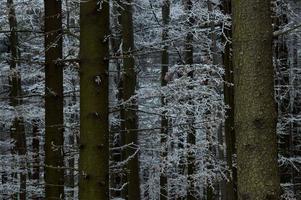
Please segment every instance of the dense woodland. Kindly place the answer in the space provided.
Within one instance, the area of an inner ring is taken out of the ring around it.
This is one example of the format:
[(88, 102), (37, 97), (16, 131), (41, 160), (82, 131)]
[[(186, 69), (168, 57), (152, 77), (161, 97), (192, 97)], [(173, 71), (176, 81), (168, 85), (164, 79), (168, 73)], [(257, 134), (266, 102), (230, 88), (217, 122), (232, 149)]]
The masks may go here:
[(301, 1), (295, 0), (91, 0), (0, 0), (0, 199), (26, 199), (135, 200), (282, 200), (301, 200), (301, 23)]

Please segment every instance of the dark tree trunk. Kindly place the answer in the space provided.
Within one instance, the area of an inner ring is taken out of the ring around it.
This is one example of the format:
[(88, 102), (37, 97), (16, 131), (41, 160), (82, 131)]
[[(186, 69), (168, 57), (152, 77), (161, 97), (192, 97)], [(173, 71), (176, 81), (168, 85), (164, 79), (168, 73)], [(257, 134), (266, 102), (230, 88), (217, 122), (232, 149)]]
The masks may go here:
[(45, 153), (45, 195), (46, 199), (60, 199), (64, 197), (64, 162), (63, 153), (64, 135), (63, 104), (63, 65), (57, 60), (62, 59), (62, 9), (61, 0), (44, 0), (45, 14), (45, 77), (46, 81), (45, 86), (45, 143), (44, 147)]
[[(165, 111), (161, 114), (163, 115), (161, 119), (161, 146), (162, 150), (161, 155), (162, 165), (163, 169), (161, 174), (160, 175), (160, 200), (167, 200), (168, 198), (168, 180), (167, 176), (168, 174), (166, 166), (167, 159), (168, 149), (167, 139), (168, 135), (168, 119), (165, 115)], [(163, 27), (162, 38), (162, 42), (166, 42), (168, 38), (170, 15), (170, 1), (168, 0), (164, 0), (163, 2), (162, 11)], [(165, 43), (163, 47), (162, 53), (161, 56), (161, 86), (166, 86), (167, 84), (165, 77), (168, 71), (169, 59), (168, 46), (169, 45)], [(162, 106), (166, 105), (166, 101), (164, 95), (161, 99), (161, 102)]]
[[(237, 200), (237, 187), (236, 189), (237, 178), (236, 167), (233, 166), (233, 158), (236, 153), (235, 144), (234, 120), (234, 88), (231, 84), (234, 82), (232, 58), (232, 47), (231, 43), (227, 42), (227, 38), (230, 40), (232, 39), (231, 27), (226, 27), (229, 28), (224, 30), (226, 38), (224, 38), (224, 42), (226, 42), (226, 44), (223, 55), (223, 63), (225, 71), (224, 80), (225, 81), (224, 88), (224, 100), (225, 104), (229, 106), (226, 112), (225, 127), (225, 132), (226, 154), (226, 159), (230, 172), (228, 175), (229, 180), (226, 184), (226, 193), (225, 200)], [(224, 14), (231, 15), (231, 0), (223, 0), (223, 10)]]
[[(18, 107), (22, 104), (21, 76), (18, 68), (17, 68), (19, 56), (18, 45), (18, 36), (16, 31), (17, 29), (17, 20), (13, 0), (7, 0), (7, 5), (9, 17), (8, 16), (9, 21), (10, 33), (10, 51), (11, 55), (10, 62), (10, 70), (11, 70), (9, 78), (9, 83), (11, 87), (10, 96), (10, 105), (16, 108), (17, 114), (13, 121), (13, 124), (11, 128), (11, 138), (15, 141), (15, 145), (12, 150), (12, 154), (16, 154), (20, 156), (20, 171), (21, 169), (20, 176), (20, 190), (19, 195), (14, 195), (14, 197), (20, 196), (19, 197), (20, 200), (26, 200), (26, 180), (27, 176), (26, 165), (26, 158), (25, 158), (27, 150), (26, 145), (26, 139), (24, 127), (24, 121), (21, 112)], [(14, 177), (18, 176), (15, 173)]]
[(80, 4), (80, 25), (81, 29), (80, 40), (80, 79), (80, 140), (79, 144), (80, 152), (79, 175), (80, 175), (79, 190), (79, 198), (83, 200), (94, 199), (109, 200), (109, 121), (108, 117), (109, 113), (109, 62), (108, 58), (109, 54), (109, 23), (110, 19), (109, 10), (109, 1), (104, 1), (93, 0), (89, 1), (82, 1)]
[[(134, 144), (126, 150), (126, 158), (133, 156), (136, 152), (136, 155), (128, 161), (127, 168), (127, 181), (128, 183), (127, 188), (128, 196), (127, 196), (129, 200), (133, 199), (138, 200), (141, 198), (140, 192), (139, 159), (139, 151), (137, 154), (138, 137), (138, 133), (137, 131), (138, 127), (137, 104), (136, 100), (132, 100), (126, 107), (124, 112), (125, 122), (125, 144)], [(133, 21), (132, 16), (133, 12), (132, 7), (132, 0), (125, 0), (122, 4), (121, 20), (123, 44), (122, 48), (123, 52), (123, 67), (124, 71), (123, 82), (123, 100), (126, 101), (130, 99), (135, 93), (137, 79), (135, 63), (132, 53), (134, 49)]]
[[(39, 187), (40, 181), (39, 182), (40, 176), (40, 142), (39, 137), (40, 139), (40, 131), (39, 129), (37, 120), (32, 120), (32, 129), (33, 137), (32, 141), (33, 155), (33, 164), (32, 175), (33, 185), (37, 188)], [(37, 194), (32, 196), (33, 199), (36, 200), (40, 199), (40, 198)]]

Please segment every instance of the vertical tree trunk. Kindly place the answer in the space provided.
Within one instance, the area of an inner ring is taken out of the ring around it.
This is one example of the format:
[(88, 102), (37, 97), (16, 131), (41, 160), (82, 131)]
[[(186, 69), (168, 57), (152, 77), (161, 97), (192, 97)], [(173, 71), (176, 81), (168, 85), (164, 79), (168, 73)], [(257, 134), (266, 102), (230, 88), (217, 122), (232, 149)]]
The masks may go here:
[(80, 40), (80, 125), (80, 140), (79, 144), (80, 150), (80, 162), (79, 171), (80, 175), (79, 192), (79, 199), (85, 200), (92, 199), (109, 200), (109, 123), (108, 119), (109, 101), (109, 84), (108, 73), (109, 62), (108, 58), (109, 54), (109, 42), (108, 38), (109, 34), (109, 1), (104, 1), (92, 0), (90, 1), (82, 1), (80, 4), (80, 25), (81, 29)]
[[(217, 40), (217, 36), (215, 32), (215, 28), (213, 12), (213, 5), (211, 1), (212, 0), (207, 0), (207, 6), (209, 15), (210, 25), (210, 34), (211, 42), (210, 47), (211, 53), (210, 57), (212, 58), (212, 64), (214, 65), (218, 65), (219, 63), (218, 57)], [(219, 197), (220, 190), (224, 188), (219, 188), (219, 184), (215, 183), (214, 188), (211, 186), (207, 186), (207, 200), (212, 200)], [(224, 153), (219, 150), (219, 147), (214, 148), (213, 144), (209, 144), (209, 152), (216, 157), (220, 156), (222, 155), (219, 155)], [(222, 131), (221, 127), (217, 134), (218, 142), (219, 145), (223, 145), (222, 132)], [(211, 133), (207, 133), (209, 134), (208, 136), (209, 140), (214, 141), (213, 136)], [(222, 157), (223, 159), (223, 154)]]
[[(234, 82), (233, 78), (233, 72), (232, 55), (231, 50), (232, 52), (232, 47), (231, 43), (227, 42), (224, 50), (223, 57), (223, 63), (225, 71), (224, 80), (225, 81), (224, 88), (224, 100), (225, 104), (229, 106), (229, 109), (227, 109), (225, 123), (224, 127), (225, 131), (226, 155), (226, 159), (230, 172), (228, 175), (229, 180), (226, 184), (226, 193), (225, 200), (236, 200), (237, 196), (236, 181), (237, 183), (236, 167), (233, 166), (233, 156), (236, 154), (235, 145), (234, 118), (234, 88), (231, 84)], [(223, 0), (223, 10), (224, 14), (231, 15), (231, 0)], [(231, 30), (224, 29), (225, 35), (230, 40), (232, 36)], [(226, 39), (223, 41), (226, 42)]]
[(274, 200), (279, 199), (279, 183), (277, 157), (276, 122), (277, 118), (274, 99), (274, 86), (272, 58), (272, 34), (270, 1), (266, 0), (259, 1), (239, 0), (232, 1), (233, 21), (233, 56), (234, 66), (235, 102), (234, 115), (237, 150), (238, 195), (238, 199), (244, 200), (247, 199), (253, 200), (266, 199)]
[[(276, 97), (278, 97), (278, 123), (281, 124), (284, 134), (280, 134), (278, 137), (278, 153), (282, 156), (289, 158), (291, 153), (291, 126), (291, 122), (287, 125), (287, 118), (283, 116), (289, 116), (290, 112), (291, 105), (290, 98), (290, 92), (288, 92), (286, 87), (280, 87), (286, 85), (290, 85), (290, 81), (289, 64), (288, 60), (289, 54), (287, 43), (288, 36), (284, 35), (281, 35), (274, 39), (274, 51), (276, 63), (276, 75), (277, 73), (275, 84), (276, 84), (275, 88), (277, 88), (276, 93)], [(280, 165), (279, 168), (280, 183), (292, 183), (292, 170), (293, 170), (291, 165)], [(273, 13), (273, 16), (278, 16), (273, 19), (274, 26), (274, 31), (279, 31), (280, 28), (288, 23), (288, 19), (285, 11), (281, 9), (278, 13)]]
[[(163, 160), (163, 169), (160, 175), (160, 200), (167, 200), (168, 198), (168, 187), (167, 170), (165, 162), (167, 162), (168, 146), (167, 142), (168, 132), (168, 119), (165, 115), (165, 111), (163, 114), (162, 112), (161, 125), (161, 145), (163, 148), (161, 155), (161, 160)], [(162, 35), (162, 42), (165, 42), (168, 38), (170, 15), (170, 2), (169, 0), (165, 0), (163, 1), (162, 10), (163, 30)], [(161, 86), (166, 86), (167, 82), (165, 78), (167, 71), (168, 73), (169, 57), (168, 48), (168, 44), (165, 43), (162, 50), (161, 59), (162, 64), (161, 69)], [(164, 95), (161, 99), (161, 103), (163, 107), (167, 102), (166, 103)]]
[[(113, 162), (121, 162), (124, 158), (125, 151), (121, 148), (124, 144), (124, 134), (125, 136), (124, 127), (124, 111), (123, 107), (121, 107), (117, 117), (118, 117), (119, 121), (118, 125), (112, 125), (111, 132), (110, 143), (114, 149), (111, 153), (111, 158)], [(121, 37), (121, 11), (122, 9), (120, 5), (120, 0), (117, 0), (112, 6), (112, 12), (113, 18), (111, 27), (115, 27), (111, 31), (112, 36), (110, 41), (111, 41), (112, 52), (114, 56), (120, 56), (121, 52), (120, 53)], [(122, 61), (119, 59), (115, 59), (113, 64), (117, 67), (114, 69), (118, 72), (114, 78), (114, 81), (117, 87), (118, 91), (117, 97), (118, 101), (118, 105), (122, 103), (123, 90), (122, 81), (122, 76), (121, 65)], [(124, 170), (123, 166), (119, 168), (111, 171), (110, 174), (111, 179), (110, 183), (112, 188), (118, 188), (122, 187), (122, 185), (126, 183), (126, 177), (122, 170)], [(126, 190), (116, 190), (111, 192), (111, 198), (124, 198), (125, 200), (126, 194), (125, 196)]]
[[(195, 156), (192, 149), (196, 143), (196, 136), (195, 138), (196, 132), (194, 126), (195, 119), (194, 118), (194, 112), (189, 111), (188, 113), (187, 111), (188, 118), (188, 122), (189, 128), (188, 126), (187, 140), (188, 146), (190, 149), (188, 150), (187, 167), (188, 183), (187, 196), (187, 200), (192, 200), (196, 199), (195, 186), (194, 179), (193, 181), (193, 176), (195, 172)], [(185, 64), (190, 66), (192, 69), (193, 61), (193, 34), (190, 30), (186, 36), (185, 47), (185, 54), (184, 58), (185, 60)], [(188, 15), (188, 21), (187, 26), (188, 24), (189, 29), (191, 29), (194, 24), (195, 20), (193, 16), (192, 8), (193, 4), (192, 0), (185, 0), (185, 9)], [(191, 70), (188, 75), (192, 78), (193, 78), (193, 70)], [(189, 104), (193, 104), (191, 99), (189, 99)], [(190, 86), (188, 89), (192, 89)]]
[(63, 67), (61, 63), (56, 61), (62, 58), (62, 15), (61, 0), (44, 0), (45, 14), (45, 77), (46, 81), (45, 86), (45, 147), (44, 145), (45, 153), (45, 193), (46, 199), (61, 199), (64, 195), (64, 175), (63, 142), (64, 138), (63, 104)]
[(20, 73), (17, 67), (19, 57), (18, 46), (18, 36), (16, 31), (17, 27), (17, 20), (13, 0), (7, 0), (8, 15), (10, 31), (10, 50), (11, 54), (10, 63), (10, 70), (11, 70), (9, 78), (9, 83), (11, 87), (10, 96), (10, 105), (16, 108), (16, 116), (13, 121), (13, 124), (11, 128), (11, 136), (15, 141), (15, 145), (12, 150), (12, 154), (16, 154), (20, 156), (20, 191), (18, 196), (20, 200), (26, 200), (26, 176), (27, 178), (25, 158), (27, 150), (26, 147), (26, 139), (24, 127), (24, 121), (21, 112), (18, 107), (22, 104), (22, 99), (21, 78)]
[[(139, 165), (139, 151), (137, 154), (138, 136), (137, 132), (138, 126), (138, 117), (136, 112), (137, 108), (137, 102), (134, 100), (127, 105), (124, 113), (125, 119), (125, 132), (126, 130), (125, 143), (128, 144), (134, 144), (126, 150), (126, 158), (136, 153), (136, 155), (128, 161), (127, 167), (128, 197), (129, 200), (133, 199), (138, 200), (140, 199), (140, 188)], [(123, 67), (124, 71), (123, 82), (123, 100), (126, 101), (130, 99), (135, 93), (137, 79), (136, 74), (135, 61), (132, 52), (134, 49), (133, 20), (132, 17), (132, 0), (124, 0), (122, 4), (123, 9), (121, 15), (122, 34), (123, 44)]]
[[(40, 177), (40, 155), (39, 157), (40, 151), (40, 144), (39, 139), (40, 135), (40, 131), (39, 129), (37, 120), (32, 120), (32, 129), (33, 137), (32, 141), (33, 155), (33, 169), (32, 178), (34, 187), (38, 188), (40, 183), (39, 181)], [(37, 200), (41, 198), (36, 194), (31, 197), (35, 200)]]

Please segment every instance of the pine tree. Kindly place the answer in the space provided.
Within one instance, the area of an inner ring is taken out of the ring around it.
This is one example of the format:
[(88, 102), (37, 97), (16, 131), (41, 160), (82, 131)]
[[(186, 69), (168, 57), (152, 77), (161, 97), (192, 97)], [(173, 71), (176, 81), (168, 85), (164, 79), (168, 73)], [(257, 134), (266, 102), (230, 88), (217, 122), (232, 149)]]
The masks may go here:
[(45, 143), (44, 147), (45, 151), (45, 199), (59, 199), (64, 197), (64, 162), (63, 155), (64, 133), (63, 106), (63, 67), (59, 59), (62, 59), (62, 5), (60, 0), (44, 0), (45, 16)]
[(79, 199), (83, 200), (90, 199), (109, 200), (109, 122), (108, 118), (109, 110), (109, 84), (108, 73), (109, 62), (108, 58), (109, 54), (109, 1), (104, 1), (92, 0), (90, 1), (82, 1), (80, 4), (80, 67), (80, 140), (79, 144), (80, 152), (79, 176), (80, 174), (79, 191)]
[[(167, 148), (168, 126), (168, 119), (165, 115), (165, 111), (161, 114), (163, 115), (161, 119), (161, 146), (163, 147), (163, 151), (161, 154), (161, 159), (165, 162), (167, 162), (168, 147)], [(165, 0), (163, 1), (162, 10), (163, 30), (162, 35), (162, 42), (166, 42), (166, 40), (168, 40), (169, 25), (170, 17), (170, 2), (169, 0)], [(167, 85), (166, 76), (168, 69), (169, 61), (168, 44), (164, 44), (164, 45), (161, 56), (161, 60), (162, 64), (161, 69), (161, 86), (164, 86), (163, 87)], [(160, 175), (160, 200), (164, 200), (168, 199), (168, 191), (167, 184), (168, 184), (166, 164), (162, 162), (164, 169), (163, 167), (163, 171)], [(162, 95), (161, 102), (162, 106), (166, 105), (165, 99)]]
[(274, 86), (272, 56), (272, 39), (271, 2), (267, 0), (261, 1), (235, 0), (232, 2), (233, 20), (233, 48), (235, 99), (234, 115), (237, 152), (238, 193), (238, 199), (249, 199), (254, 200), (269, 199), (274, 200), (279, 199), (279, 183), (277, 159), (277, 154), (276, 123), (277, 117), (274, 99)]
[[(226, 113), (225, 125), (225, 132), (226, 154), (226, 159), (230, 172), (228, 175), (229, 179), (226, 184), (226, 193), (225, 200), (233, 200), (237, 199), (236, 186), (237, 178), (236, 173), (236, 169), (233, 165), (233, 158), (235, 154), (235, 143), (234, 120), (234, 87), (230, 84), (233, 84), (233, 72), (232, 55), (231, 50), (232, 52), (232, 45), (226, 39), (231, 39), (232, 35), (231, 30), (225, 29), (225, 35), (224, 42), (226, 42), (225, 48), (223, 54), (223, 63), (225, 70), (224, 81), (225, 79), (224, 90), (224, 98), (225, 104), (229, 106)], [(231, 0), (223, 0), (223, 8), (224, 14), (231, 14)]]
[[(40, 181), (39, 183), (40, 177), (40, 156), (39, 158), (40, 152), (40, 139), (39, 141), (40, 136), (40, 132), (38, 124), (38, 122), (35, 118), (33, 121), (32, 119), (32, 131), (33, 137), (32, 142), (33, 160), (33, 164), (32, 162), (33, 167), (32, 168), (32, 172), (31, 176), (33, 183), (34, 181), (33, 185), (37, 188), (39, 187)], [(39, 196), (38, 195), (31, 197), (35, 200), (39, 200)]]
[[(135, 100), (132, 100), (129, 104), (125, 105), (125, 109), (124, 114), (125, 120), (124, 124), (125, 128), (125, 144), (130, 144), (130, 147), (126, 151), (126, 158), (133, 156), (128, 162), (127, 167), (127, 178), (128, 186), (127, 184), (128, 199), (133, 199), (137, 200), (141, 199), (140, 194), (139, 159), (139, 152), (137, 152), (138, 138), (138, 117), (136, 112), (137, 108), (137, 104)], [(135, 62), (134, 58), (132, 54), (134, 50), (134, 45), (133, 22), (133, 17), (132, 0), (124, 0), (121, 5), (122, 5), (121, 20), (122, 31), (122, 35), (123, 65), (123, 100), (128, 101), (135, 93), (137, 81), (136, 72)]]
[[(20, 190), (19, 195), (14, 195), (15, 197), (19, 196), (19, 199), (24, 200), (26, 199), (26, 178), (27, 176), (26, 171), (25, 156), (27, 151), (26, 144), (26, 139), (24, 127), (24, 120), (22, 114), (18, 108), (22, 103), (22, 97), (21, 78), (20, 73), (18, 67), (20, 57), (20, 53), (18, 49), (19, 44), (17, 30), (18, 25), (17, 22), (17, 17), (15, 11), (15, 6), (13, 0), (7, 0), (7, 4), (9, 17), (8, 16), (9, 21), (10, 33), (10, 51), (11, 55), (10, 62), (10, 71), (9, 82), (11, 87), (10, 96), (10, 102), (11, 106), (15, 107), (17, 112), (15, 117), (13, 121), (13, 124), (11, 128), (11, 136), (15, 141), (15, 145), (12, 150), (12, 154), (15, 154), (21, 156), (21, 162), (20, 169), (22, 170), (20, 173)], [(17, 174), (13, 175), (13, 176), (17, 177)]]
[[(190, 147), (189, 151), (188, 152), (187, 165), (188, 183), (187, 200), (193, 200), (196, 198), (195, 191), (194, 192), (195, 187), (194, 183), (193, 176), (195, 172), (195, 156), (192, 149), (196, 143), (196, 132), (194, 126), (195, 119), (194, 118), (194, 112), (192, 111), (188, 111), (187, 113), (188, 117), (188, 121), (187, 122), (189, 126), (188, 128), (187, 137), (187, 142)], [(189, 30), (186, 36), (185, 45), (185, 53), (184, 60), (185, 64), (192, 68), (193, 66), (194, 60), (193, 55), (194, 51), (193, 42), (193, 34), (191, 30), (195, 22), (195, 20), (193, 16), (192, 7), (193, 9), (193, 4), (192, 0), (186, 0), (185, 3), (185, 9), (187, 13), (188, 17), (188, 20), (187, 27)], [(194, 76), (194, 73), (192, 69), (188, 74), (189, 75), (192, 80)], [(193, 104), (193, 100), (188, 98), (189, 104)], [(193, 88), (189, 88), (187, 89), (191, 89)]]

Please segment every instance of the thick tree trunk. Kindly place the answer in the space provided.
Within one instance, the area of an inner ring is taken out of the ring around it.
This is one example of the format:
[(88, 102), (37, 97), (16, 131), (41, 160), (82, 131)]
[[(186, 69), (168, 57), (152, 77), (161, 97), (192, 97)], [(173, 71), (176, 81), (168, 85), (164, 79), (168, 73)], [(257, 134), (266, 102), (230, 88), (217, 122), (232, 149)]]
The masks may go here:
[[(141, 198), (140, 195), (139, 156), (139, 151), (137, 154), (138, 138), (138, 132), (136, 131), (138, 128), (137, 104), (135, 99), (128, 104), (124, 112), (125, 122), (125, 129), (126, 133), (125, 138), (125, 144), (134, 144), (127, 148), (126, 153), (127, 158), (134, 155), (136, 152), (136, 155), (128, 161), (127, 168), (127, 180), (128, 198), (129, 200), (133, 199), (138, 200)], [(134, 50), (133, 20), (132, 17), (132, 0), (125, 0), (122, 4), (123, 10), (122, 8), (121, 16), (122, 34), (123, 44), (122, 48), (123, 52), (123, 67), (124, 71), (123, 82), (123, 100), (126, 101), (130, 99), (135, 93), (137, 79), (136, 75), (136, 71), (134, 58), (131, 52)]]
[(277, 117), (274, 98), (274, 86), (272, 58), (272, 26), (270, 5), (271, 1), (265, 0), (259, 1), (239, 0), (232, 1), (233, 21), (233, 59), (234, 63), (235, 107), (235, 127), (237, 150), (238, 193), (238, 199), (245, 200), (245, 199), (256, 200), (269, 199), (274, 200), (279, 199), (279, 183), (277, 159), (276, 123)]
[[(223, 63), (225, 71), (224, 80), (225, 81), (224, 88), (224, 100), (225, 104), (229, 106), (226, 112), (226, 116), (224, 128), (225, 132), (226, 156), (227, 165), (228, 165), (230, 172), (228, 175), (229, 180), (226, 184), (226, 193), (225, 200), (237, 200), (236, 184), (237, 180), (236, 167), (233, 166), (233, 157), (236, 153), (235, 144), (234, 120), (234, 88), (231, 84), (234, 82), (232, 58), (232, 47), (231, 43), (227, 42), (224, 50), (223, 57)], [(223, 10), (224, 14), (231, 14), (231, 0), (223, 0)], [(232, 36), (231, 30), (225, 29), (225, 36), (230, 40)], [(226, 37), (223, 41), (226, 42)]]
[(109, 54), (109, 6), (109, 2), (105, 1), (92, 0), (90, 1), (82, 1), (80, 5), (80, 25), (81, 29), (80, 40), (80, 116), (80, 140), (79, 144), (80, 150), (80, 164), (79, 168), (80, 172), (79, 195), (79, 199), (85, 200), (92, 199), (109, 200), (109, 123), (108, 119), (109, 101), (109, 90), (108, 73), (109, 62), (108, 58)]
[(10, 31), (10, 51), (11, 55), (10, 62), (10, 70), (11, 70), (9, 78), (9, 83), (11, 87), (10, 96), (10, 102), (11, 106), (15, 107), (17, 112), (16, 116), (13, 121), (13, 124), (11, 128), (11, 136), (15, 141), (15, 145), (12, 150), (12, 154), (16, 154), (20, 156), (20, 171), (21, 169), (20, 176), (20, 190), (19, 195), (14, 195), (19, 197), (20, 200), (26, 200), (26, 178), (27, 176), (25, 158), (27, 150), (26, 147), (26, 139), (24, 127), (24, 121), (21, 112), (18, 107), (22, 104), (22, 99), (21, 78), (20, 73), (17, 67), (19, 57), (18, 44), (18, 36), (16, 31), (17, 27), (17, 20), (13, 0), (7, 0), (8, 15)]
[[(162, 165), (163, 169), (160, 175), (160, 200), (167, 200), (168, 198), (168, 187), (167, 170), (165, 162), (167, 162), (168, 146), (167, 142), (168, 132), (168, 119), (165, 115), (165, 111), (163, 114), (162, 112), (161, 125), (161, 149), (162, 147), (161, 160), (163, 161)], [(163, 29), (162, 36), (162, 42), (164, 42), (168, 39), (169, 26), (170, 16), (170, 2), (169, 0), (165, 0), (163, 1), (162, 10)], [(165, 77), (168, 71), (169, 60), (168, 45), (165, 43), (162, 51), (161, 58), (162, 65), (161, 68), (161, 86), (166, 86), (167, 84)], [(163, 107), (167, 102), (166, 103), (164, 95), (161, 99), (161, 103)]]
[(45, 77), (46, 81), (45, 88), (45, 147), (44, 145), (45, 153), (45, 195), (46, 199), (59, 199), (64, 197), (64, 175), (63, 142), (64, 138), (63, 103), (63, 66), (57, 60), (62, 58), (62, 15), (61, 0), (44, 0), (45, 12)]

